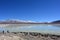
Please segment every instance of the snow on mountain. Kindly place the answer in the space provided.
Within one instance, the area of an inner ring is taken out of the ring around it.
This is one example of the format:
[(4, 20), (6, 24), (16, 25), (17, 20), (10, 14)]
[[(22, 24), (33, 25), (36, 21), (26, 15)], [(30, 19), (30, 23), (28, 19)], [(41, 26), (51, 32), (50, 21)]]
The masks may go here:
[(36, 21), (27, 21), (16, 19), (9, 19), (7, 20), (1, 20), (0, 23), (5, 22), (16, 23), (22, 22), (26, 23), (31, 22), (31, 23)]

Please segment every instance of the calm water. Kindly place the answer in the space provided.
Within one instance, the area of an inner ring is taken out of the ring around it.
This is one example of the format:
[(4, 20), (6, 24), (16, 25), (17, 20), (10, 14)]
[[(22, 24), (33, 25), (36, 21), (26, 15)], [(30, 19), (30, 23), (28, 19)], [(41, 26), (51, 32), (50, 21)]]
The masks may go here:
[(37, 32), (44, 33), (55, 34), (60, 35), (60, 26), (58, 25), (20, 25), (22, 26), (12, 27), (0, 27), (0, 31), (1, 33), (4, 29), (5, 33), (8, 29), (10, 32), (23, 32), (21, 31), (26, 32)]

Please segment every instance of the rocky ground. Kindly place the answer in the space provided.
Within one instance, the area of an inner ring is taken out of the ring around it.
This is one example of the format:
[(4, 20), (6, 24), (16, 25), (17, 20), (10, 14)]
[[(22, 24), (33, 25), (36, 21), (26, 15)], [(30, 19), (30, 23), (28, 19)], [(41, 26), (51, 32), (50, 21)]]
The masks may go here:
[(60, 36), (58, 35), (45, 34), (38, 33), (32, 32), (13, 32), (11, 33), (0, 33), (0, 40), (60, 40)]

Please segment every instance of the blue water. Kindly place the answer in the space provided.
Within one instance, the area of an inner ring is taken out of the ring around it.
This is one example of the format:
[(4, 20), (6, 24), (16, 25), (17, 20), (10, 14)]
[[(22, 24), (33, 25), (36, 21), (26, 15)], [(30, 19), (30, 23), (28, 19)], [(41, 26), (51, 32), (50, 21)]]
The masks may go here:
[(27, 26), (29, 25), (23, 26), (24, 25), (21, 26), (17, 27), (19, 26), (15, 27), (0, 27), (0, 31), (1, 33), (4, 29), (5, 33), (8, 29), (10, 32), (33, 32), (46, 33), (53, 34), (60, 35), (60, 26), (56, 25), (58, 26), (54, 25), (31, 25)]

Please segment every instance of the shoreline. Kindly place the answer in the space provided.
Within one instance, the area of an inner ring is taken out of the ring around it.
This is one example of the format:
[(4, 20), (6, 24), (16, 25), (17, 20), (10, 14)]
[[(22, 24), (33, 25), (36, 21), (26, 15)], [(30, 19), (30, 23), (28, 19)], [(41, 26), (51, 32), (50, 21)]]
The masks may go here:
[(3, 39), (7, 40), (7, 39), (11, 40), (15, 39), (13, 40), (60, 40), (60, 35), (55, 35), (47, 34), (43, 34), (35, 32), (9, 32), (5, 33), (0, 33), (0, 40), (3, 38)]

